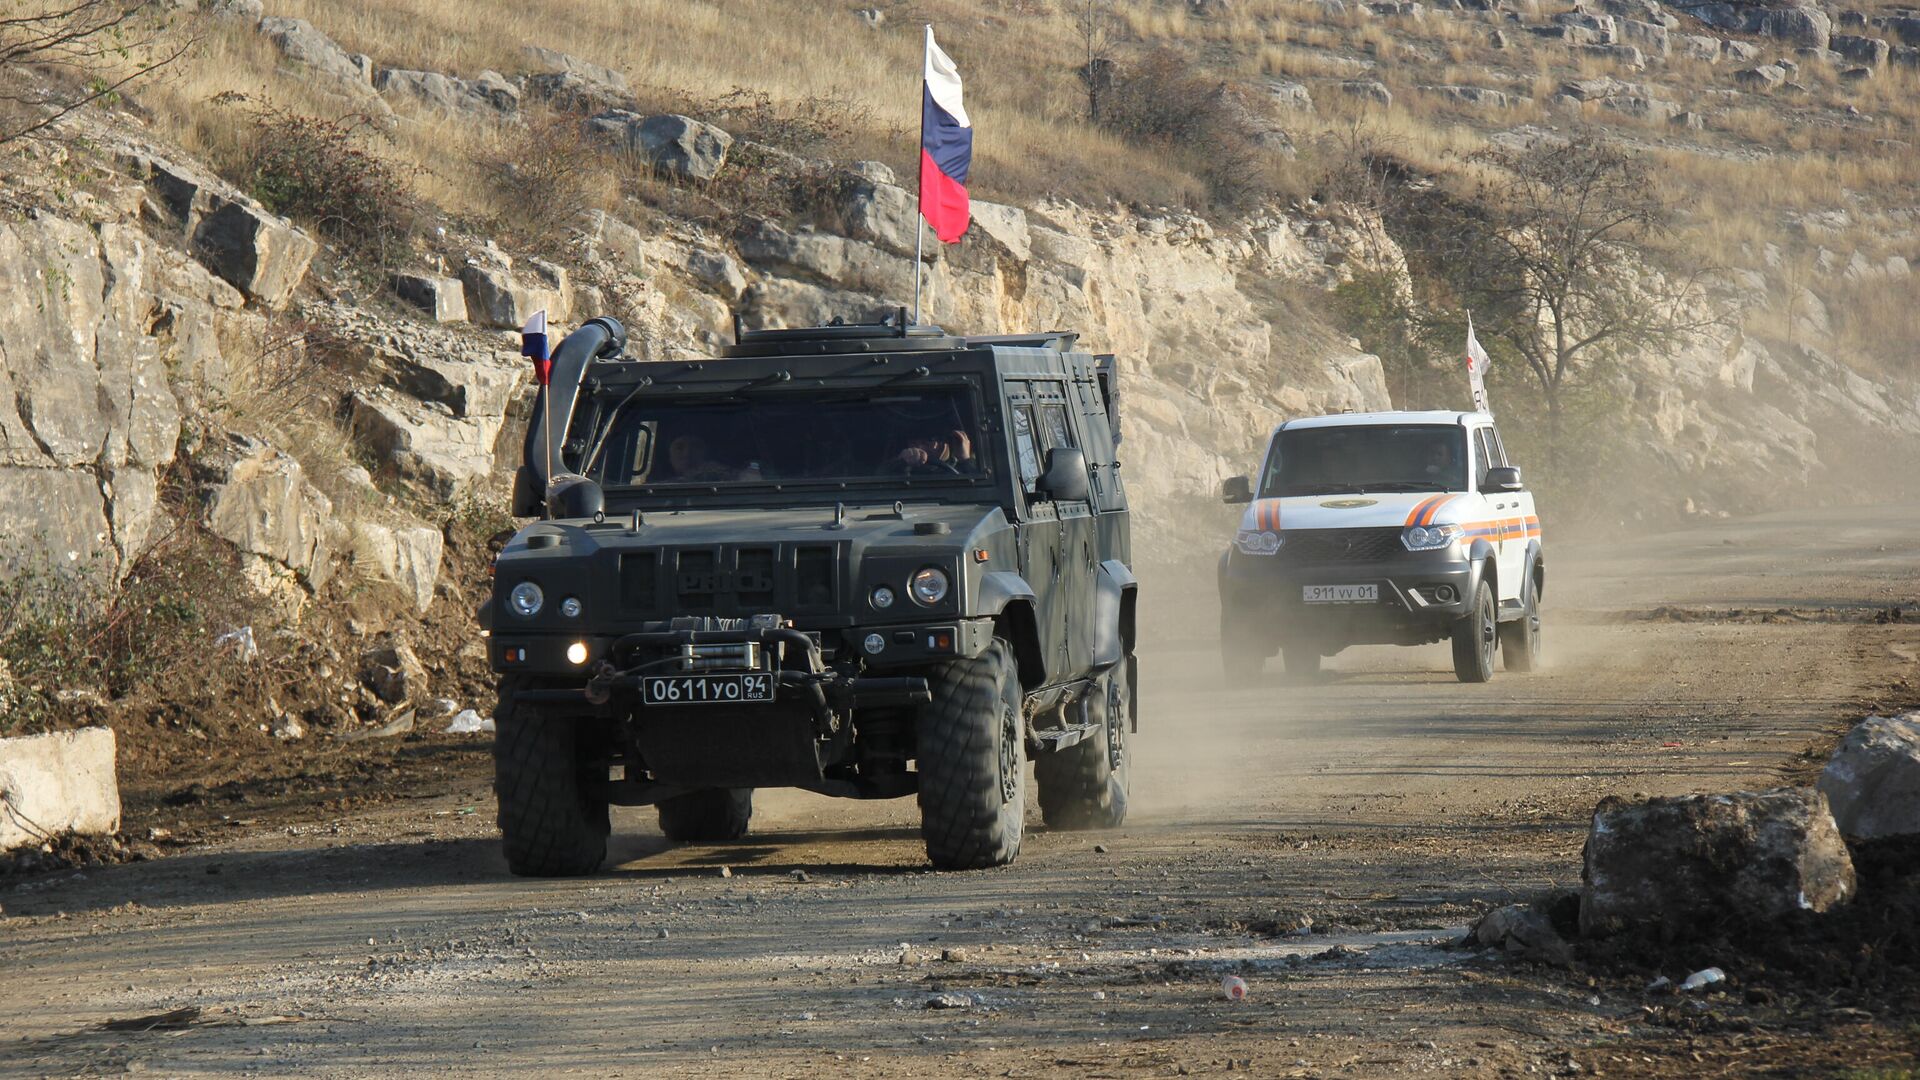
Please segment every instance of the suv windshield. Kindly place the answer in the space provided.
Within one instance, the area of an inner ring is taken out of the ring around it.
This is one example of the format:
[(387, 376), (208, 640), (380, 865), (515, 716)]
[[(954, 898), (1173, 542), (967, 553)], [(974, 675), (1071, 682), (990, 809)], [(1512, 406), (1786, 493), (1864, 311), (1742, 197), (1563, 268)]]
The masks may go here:
[(694, 485), (923, 479), (976, 480), (988, 476), (972, 396), (960, 388), (897, 392), (749, 394), (721, 401), (632, 396), (616, 391), (605, 392), (586, 407), (580, 450), (588, 455), (582, 472), (606, 488)]
[(1466, 491), (1466, 444), (1464, 430), (1456, 425), (1354, 425), (1287, 429), (1279, 434), (1260, 486), (1259, 497), (1412, 491)]

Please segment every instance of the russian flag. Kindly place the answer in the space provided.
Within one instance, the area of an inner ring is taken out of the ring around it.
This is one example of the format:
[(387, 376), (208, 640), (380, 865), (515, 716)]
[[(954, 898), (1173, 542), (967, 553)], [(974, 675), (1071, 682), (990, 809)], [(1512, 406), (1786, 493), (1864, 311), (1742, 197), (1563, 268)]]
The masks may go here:
[(962, 101), (962, 81), (952, 60), (936, 45), (930, 24), (926, 29), (921, 158), (919, 192), (920, 212), (942, 243), (958, 242), (969, 226), (970, 215), (967, 187), (972, 147), (972, 129)]

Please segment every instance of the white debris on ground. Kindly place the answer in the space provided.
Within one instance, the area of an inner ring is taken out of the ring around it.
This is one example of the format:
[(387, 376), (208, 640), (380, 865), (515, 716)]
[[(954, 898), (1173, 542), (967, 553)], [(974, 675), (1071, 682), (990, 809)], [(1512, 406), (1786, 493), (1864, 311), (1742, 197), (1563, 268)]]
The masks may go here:
[(453, 717), (445, 731), (451, 734), (491, 734), (495, 732), (495, 723), (491, 717), (483, 717), (473, 709), (466, 709), (460, 711)]

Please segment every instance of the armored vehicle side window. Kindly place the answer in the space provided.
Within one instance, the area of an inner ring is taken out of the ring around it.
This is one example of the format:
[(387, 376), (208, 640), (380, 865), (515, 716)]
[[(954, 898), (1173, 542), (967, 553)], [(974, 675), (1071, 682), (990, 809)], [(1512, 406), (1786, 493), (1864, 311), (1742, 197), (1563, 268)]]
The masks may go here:
[(1022, 405), (1011, 408), (1012, 427), (1019, 470), (1023, 490), (1030, 494), (1035, 491), (1040, 473), (1039, 455), (1035, 438), (1034, 425), (1029, 407)]
[(1076, 446), (1066, 413), (1065, 405), (1047, 404), (1042, 407), (1042, 416), (1044, 424), (1047, 449)]

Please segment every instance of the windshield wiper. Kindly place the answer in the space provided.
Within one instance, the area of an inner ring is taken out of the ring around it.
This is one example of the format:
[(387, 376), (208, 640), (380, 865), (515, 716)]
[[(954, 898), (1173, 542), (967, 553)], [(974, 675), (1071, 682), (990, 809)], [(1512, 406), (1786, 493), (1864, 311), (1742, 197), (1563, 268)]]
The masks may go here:
[(1450, 490), (1446, 484), (1436, 481), (1379, 481), (1356, 485), (1355, 490), (1363, 492), (1424, 491), (1445, 491)]

